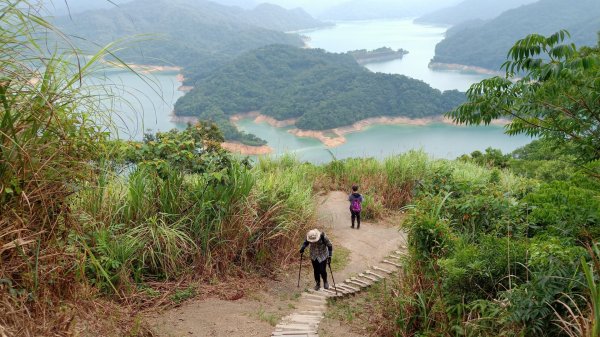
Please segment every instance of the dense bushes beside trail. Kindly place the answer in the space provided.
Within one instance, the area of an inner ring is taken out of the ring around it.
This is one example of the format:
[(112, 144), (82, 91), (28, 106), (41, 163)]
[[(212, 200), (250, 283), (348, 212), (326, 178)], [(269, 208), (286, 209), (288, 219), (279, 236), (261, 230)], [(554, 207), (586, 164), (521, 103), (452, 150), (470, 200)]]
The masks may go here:
[[(563, 42), (568, 33), (562, 30), (548, 37), (533, 34), (517, 42), (508, 54), (509, 60), (502, 66), (507, 70), (506, 78), (496, 77), (473, 85), (467, 93), (468, 101), (447, 115), (457, 123), (482, 124), (500, 117), (512, 118), (506, 126), (507, 133), (539, 136), (538, 140), (509, 156), (492, 149), (466, 155), (453, 162), (438, 161), (438, 166), (427, 173), (429, 180), (418, 186), (415, 205), (403, 226), (408, 232), (410, 254), (406, 261), (404, 281), (392, 289), (396, 321), (387, 323), (385, 336), (576, 336), (595, 337), (600, 335), (600, 176), (598, 172), (598, 81), (599, 49), (595, 47), (576, 48)], [(513, 77), (520, 71), (526, 74), (520, 80)]]
[[(573, 187), (564, 182), (541, 182), (518, 177), (507, 171), (499, 171), (464, 162), (437, 161), (431, 163), (425, 175), (438, 183), (418, 185), (415, 202), (403, 227), (408, 231), (410, 258), (406, 260), (405, 282), (395, 286), (393, 300), (397, 301), (394, 323), (388, 320), (387, 335), (484, 336), (557, 336), (566, 335), (561, 322), (574, 322), (578, 319), (581, 324), (592, 326), (593, 322), (581, 323), (594, 315), (591, 304), (596, 298), (589, 293), (593, 285), (586, 281), (581, 259), (588, 261), (595, 257), (586, 248), (598, 244), (600, 224), (597, 219), (600, 214), (600, 193), (596, 190)], [(599, 274), (594, 266), (597, 287)]]

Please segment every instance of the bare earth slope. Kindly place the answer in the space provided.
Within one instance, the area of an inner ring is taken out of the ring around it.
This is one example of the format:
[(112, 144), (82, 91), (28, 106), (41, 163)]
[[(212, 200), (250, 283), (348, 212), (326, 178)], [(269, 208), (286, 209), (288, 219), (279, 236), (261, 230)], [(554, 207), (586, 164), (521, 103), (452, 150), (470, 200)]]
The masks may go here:
[[(306, 262), (302, 268), (301, 288), (297, 288), (297, 269), (293, 268), (280, 280), (269, 281), (264, 289), (236, 301), (227, 301), (216, 299), (211, 299), (192, 301), (173, 309), (146, 317), (155, 328), (157, 336), (164, 337), (201, 336), (224, 336), (228, 337), (257, 336), (270, 336), (279, 318), (292, 312), (302, 290), (313, 286), (312, 269)], [(334, 248), (342, 246), (350, 251), (350, 259), (347, 266), (334, 274), (336, 281), (340, 282), (354, 274), (361, 272), (380, 261), (392, 251), (404, 244), (404, 234), (398, 230), (399, 219), (390, 219), (377, 223), (362, 222), (360, 230), (350, 228), (350, 215), (347, 194), (343, 192), (332, 192), (327, 195), (319, 198), (317, 227), (325, 231), (332, 241)], [(328, 322), (328, 335), (361, 336), (345, 330), (343, 326), (337, 327), (335, 322)]]

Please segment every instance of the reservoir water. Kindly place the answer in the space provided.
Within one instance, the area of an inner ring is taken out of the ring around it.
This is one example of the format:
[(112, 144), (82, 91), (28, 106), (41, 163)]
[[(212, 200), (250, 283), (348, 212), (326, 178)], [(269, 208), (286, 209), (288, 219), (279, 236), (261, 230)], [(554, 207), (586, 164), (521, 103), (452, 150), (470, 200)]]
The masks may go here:
[[(276, 154), (293, 153), (301, 160), (316, 162), (330, 161), (334, 155), (337, 159), (352, 157), (376, 157), (380, 158), (414, 149), (421, 149), (437, 158), (454, 158), (462, 154), (493, 147), (509, 152), (529, 142), (530, 138), (526, 136), (506, 136), (501, 126), (470, 127), (435, 124), (424, 126), (396, 125), (373, 125), (362, 131), (346, 135), (347, 143), (329, 150), (316, 139), (297, 137), (287, 132), (287, 128), (277, 128), (264, 123), (257, 123), (247, 118), (236, 123), (241, 130), (255, 134), (267, 141)], [(443, 37), (446, 28), (413, 24), (412, 20), (378, 20), (366, 21), (338, 22), (335, 27), (300, 32), (309, 38), (308, 45), (314, 48), (320, 48), (333, 52), (344, 52), (357, 49), (373, 49), (385, 46), (396, 49), (402, 48), (410, 52), (401, 60), (365, 65), (371, 71), (406, 75), (421, 80), (440, 90), (456, 89), (464, 91), (472, 84), (483, 79), (482, 75), (434, 71), (428, 69), (428, 64), (434, 53), (435, 46)], [(131, 74), (120, 73), (110, 76), (113, 80), (133, 89), (129, 89), (125, 96), (134, 98), (133, 102), (143, 112), (135, 114), (129, 106), (121, 106), (130, 117), (120, 125), (126, 125), (131, 138), (140, 139), (145, 131), (163, 131), (186, 126), (171, 122), (170, 117), (175, 100), (183, 94), (175, 89), (180, 85), (176, 80), (175, 74), (161, 73), (151, 75), (153, 82), (150, 87), (142, 80)], [(140, 126), (131, 127), (135, 121), (144, 123)], [(157, 97), (156, 91), (160, 91), (163, 97)]]
[(372, 50), (381, 47), (389, 47), (396, 50), (401, 48), (410, 52), (400, 60), (365, 65), (370, 71), (397, 74), (401, 74), (424, 81), (434, 88), (444, 91), (454, 89), (465, 91), (474, 83), (484, 79), (483, 75), (459, 73), (451, 71), (434, 71), (428, 68), (428, 64), (435, 54), (435, 45), (442, 40), (448, 27), (421, 25), (416, 24), (410, 19), (402, 20), (384, 20), (339, 22), (331, 28), (299, 32), (309, 38), (307, 44), (311, 47), (339, 53), (360, 49)]
[(127, 71), (110, 71), (93, 80), (94, 85), (102, 84), (101, 94), (107, 93), (111, 96), (119, 99), (110, 100), (110, 105), (105, 109), (116, 112), (112, 115), (112, 123), (115, 127), (119, 138), (139, 140), (143, 138), (144, 133), (154, 133), (158, 131), (168, 131), (174, 128), (181, 129), (185, 128), (185, 124), (172, 122), (171, 117), (175, 102), (185, 93), (177, 90), (181, 84), (178, 80), (176, 72), (159, 72), (148, 74), (141, 73), (137, 74)]

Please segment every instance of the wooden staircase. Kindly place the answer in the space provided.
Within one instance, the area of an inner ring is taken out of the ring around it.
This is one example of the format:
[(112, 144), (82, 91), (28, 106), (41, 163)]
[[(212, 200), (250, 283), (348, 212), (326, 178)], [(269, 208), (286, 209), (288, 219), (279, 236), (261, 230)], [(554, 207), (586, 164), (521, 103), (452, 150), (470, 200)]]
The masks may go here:
[(282, 318), (280, 322), (276, 325), (275, 330), (270, 336), (284, 337), (318, 337), (318, 328), (321, 321), (327, 308), (327, 299), (332, 298), (340, 298), (353, 295), (384, 279), (390, 275), (398, 271), (401, 267), (400, 261), (405, 253), (398, 251), (394, 251), (378, 265), (372, 266), (368, 269), (354, 277), (344, 280), (344, 282), (338, 283), (335, 288), (330, 283), (330, 289), (322, 289), (318, 291), (311, 289), (305, 292), (301, 295), (295, 311), (291, 314)]

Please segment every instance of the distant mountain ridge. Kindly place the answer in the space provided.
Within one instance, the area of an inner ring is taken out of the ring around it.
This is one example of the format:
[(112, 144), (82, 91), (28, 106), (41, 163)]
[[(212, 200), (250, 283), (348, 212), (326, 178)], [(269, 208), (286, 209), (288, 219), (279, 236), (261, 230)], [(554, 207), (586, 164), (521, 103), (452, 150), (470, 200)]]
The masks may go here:
[(447, 32), (446, 37), (436, 47), (435, 55), (432, 62), (436, 63), (457, 64), (480, 67), (497, 71), (506, 59), (506, 54), (516, 40), (520, 39), (531, 33), (537, 33), (547, 35), (554, 33), (562, 29), (566, 29), (570, 32), (572, 37), (570, 41), (580, 46), (585, 45), (595, 45), (597, 40), (597, 33), (600, 29), (600, 0), (581, 0), (575, 1), (553, 0), (541, 0), (538, 2), (507, 11), (496, 18), (488, 21), (462, 25)]
[(438, 10), (422, 16), (415, 20), (415, 23), (455, 25), (459, 23), (474, 20), (487, 20), (496, 17), (507, 10), (538, 1), (539, 0), (504, 0), (500, 1), (496, 0), (465, 0), (459, 4)]
[(312, 28), (324, 27), (334, 25), (331, 23), (325, 23), (314, 18), (301, 8), (292, 9), (288, 10), (274, 4), (262, 3), (251, 10), (240, 13), (239, 18), (245, 22), (260, 27), (281, 31), (291, 31)]
[[(104, 44), (130, 36), (143, 35), (139, 42), (126, 44), (131, 48), (119, 51), (118, 55), (128, 62), (158, 65), (175, 65), (184, 67), (186, 78), (191, 81), (206, 74), (242, 53), (252, 49), (271, 44), (287, 44), (301, 47), (304, 43), (298, 35), (285, 34), (283, 30), (293, 30), (320, 27), (326, 24), (314, 19), (301, 10), (289, 11), (274, 5), (263, 5), (251, 10), (245, 10), (238, 7), (224, 6), (213, 2), (200, 0), (137, 0), (107, 9), (90, 10), (71, 17), (66, 16), (55, 18), (54, 23), (65, 32), (100, 44)], [(92, 44), (91, 49), (98, 48)]]
[(460, 0), (406, 0), (402, 1), (392, 0), (371, 0), (367, 1), (361, 0), (350, 0), (334, 6), (325, 11), (317, 17), (329, 20), (361, 20), (380, 19), (403, 18), (419, 16), (433, 10), (449, 6), (460, 2)]
[(464, 94), (457, 91), (447, 91), (443, 93), (423, 82), (400, 75), (374, 73), (359, 65), (350, 54), (332, 54), (319, 49), (304, 49), (281, 45), (270, 45), (244, 54), (225, 66), (217, 70), (198, 83), (192, 91), (178, 100), (175, 106), (175, 114), (179, 116), (193, 116), (203, 119), (211, 119), (223, 122), (233, 115), (250, 111), (258, 111), (277, 120), (295, 119), (295, 127), (308, 130), (322, 130), (350, 125), (361, 120), (380, 116), (417, 118), (442, 115), (464, 101)]

